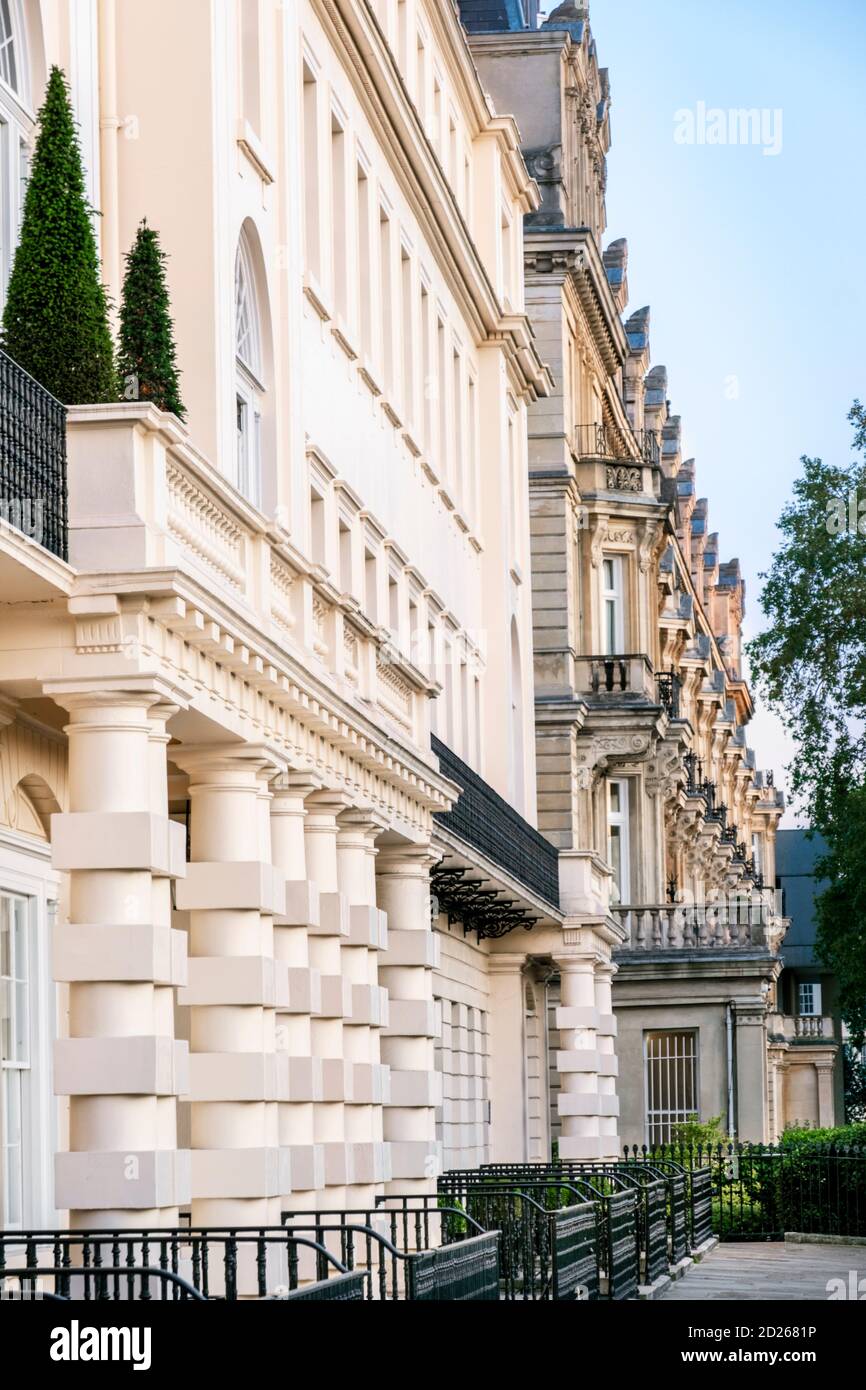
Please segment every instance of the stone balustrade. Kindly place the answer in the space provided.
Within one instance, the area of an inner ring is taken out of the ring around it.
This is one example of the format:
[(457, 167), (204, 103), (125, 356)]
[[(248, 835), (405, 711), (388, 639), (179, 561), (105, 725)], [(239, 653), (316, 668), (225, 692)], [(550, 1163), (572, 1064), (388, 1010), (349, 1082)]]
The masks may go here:
[(771, 917), (770, 909), (762, 899), (733, 906), (729, 904), (618, 906), (611, 908), (627, 935), (621, 951), (650, 951), (743, 948), (760, 948), (766, 946)]

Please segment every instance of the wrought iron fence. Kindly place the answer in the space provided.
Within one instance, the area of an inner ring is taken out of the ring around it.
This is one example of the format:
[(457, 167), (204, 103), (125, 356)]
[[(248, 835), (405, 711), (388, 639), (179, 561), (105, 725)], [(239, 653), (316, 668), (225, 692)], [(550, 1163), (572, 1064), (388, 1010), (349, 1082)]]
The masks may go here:
[(66, 408), (4, 352), (0, 351), (0, 524), (14, 527), (63, 560), (68, 559), (68, 530)]
[(803, 1147), (797, 1144), (770, 1146), (732, 1143), (715, 1145), (669, 1146), (658, 1149), (627, 1149), (630, 1161), (655, 1163), (664, 1158), (681, 1163), (689, 1171), (696, 1222), (693, 1238), (699, 1244), (714, 1231), (723, 1240), (778, 1240), (786, 1233), (858, 1237), (866, 1236), (866, 1150), (828, 1145)]
[(668, 1272), (670, 1263), (675, 1263), (685, 1255), (685, 1174), (663, 1171), (661, 1167), (606, 1161), (562, 1161), (549, 1164), (513, 1164), (483, 1165), (481, 1173), (499, 1181), (548, 1183), (550, 1192), (556, 1192), (558, 1183), (570, 1184), (591, 1181), (596, 1188), (602, 1185), (615, 1191), (633, 1190), (636, 1194), (635, 1257), (641, 1281), (649, 1286)]
[(306, 1256), (315, 1267), (317, 1279), (324, 1280), (350, 1271), (334, 1254), (306, 1234), (276, 1227), (230, 1230), (191, 1227), (169, 1229), (0, 1232), (0, 1291), (8, 1278), (20, 1284), (21, 1270), (32, 1271), (32, 1278), (51, 1281), (49, 1292), (65, 1300), (85, 1301), (172, 1300), (189, 1297), (187, 1287), (203, 1300), (237, 1301), (244, 1297), (264, 1299), (296, 1290), (302, 1285), (301, 1260)]
[(574, 1177), (517, 1164), (525, 1171), (512, 1177), (488, 1169), (452, 1170), (439, 1179), (440, 1192), (483, 1225), (502, 1230), (502, 1293), (507, 1301), (554, 1301), (576, 1298), (591, 1301), (601, 1297), (618, 1300), (634, 1296), (638, 1287), (638, 1187), (602, 1173), (587, 1173)]

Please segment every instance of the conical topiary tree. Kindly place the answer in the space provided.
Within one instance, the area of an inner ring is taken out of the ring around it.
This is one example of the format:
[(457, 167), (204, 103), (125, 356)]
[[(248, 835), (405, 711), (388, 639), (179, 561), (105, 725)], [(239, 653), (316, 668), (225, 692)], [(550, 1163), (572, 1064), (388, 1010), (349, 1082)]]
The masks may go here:
[(38, 117), (38, 131), (19, 242), (10, 279), (3, 321), (2, 344), (7, 353), (65, 404), (105, 402), (116, 399), (117, 389), (106, 293), (100, 278), (100, 267), (73, 112), (64, 73), (56, 67), (51, 70), (45, 99)]
[(139, 227), (135, 242), (126, 257), (126, 269), (122, 299), (118, 369), (125, 396), (150, 402), (184, 420), (186, 411), (181, 398), (170, 304), (165, 272), (166, 256), (160, 245), (158, 233), (143, 221)]

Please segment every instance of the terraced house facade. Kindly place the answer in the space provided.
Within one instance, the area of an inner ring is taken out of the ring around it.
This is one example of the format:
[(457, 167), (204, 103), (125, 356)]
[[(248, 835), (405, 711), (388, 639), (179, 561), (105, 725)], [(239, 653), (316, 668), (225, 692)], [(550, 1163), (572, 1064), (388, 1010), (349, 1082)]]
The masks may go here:
[(166, 245), (188, 424), (136, 401), (63, 409), (7, 359), (2, 362), (4, 524), (0, 533), (0, 911), (2, 992), (2, 1226), (276, 1224), (282, 1211), (369, 1205), (378, 1193), (430, 1191), (441, 1168), (545, 1157), (612, 1159), (623, 1143), (664, 1136), (686, 1114), (727, 1111), (742, 1138), (771, 1137), (766, 1034), (784, 925), (771, 894), (781, 797), (745, 745), (751, 700), (739, 666), (743, 587), (735, 563), (721, 565), (659, 368), (650, 369), (647, 313), (627, 319), (626, 246), (602, 248), (609, 96), (583, 8), (562, 5), (540, 29), (523, 5), (420, 0), (155, 0), (148, 6), (13, 0), (0, 6), (0, 99), (5, 288), (39, 101), (52, 63), (68, 73), (108, 290), (118, 301), (123, 251), (144, 215)]

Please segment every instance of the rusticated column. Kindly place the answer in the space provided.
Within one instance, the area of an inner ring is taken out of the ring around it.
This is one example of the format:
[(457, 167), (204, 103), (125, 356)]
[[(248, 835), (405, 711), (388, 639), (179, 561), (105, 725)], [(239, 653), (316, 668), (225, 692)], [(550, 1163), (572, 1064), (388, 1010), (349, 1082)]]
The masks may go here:
[(324, 1148), (325, 1186), (318, 1196), (317, 1206), (335, 1208), (345, 1204), (347, 1187), (353, 1183), (352, 1154), (346, 1141), (345, 1106), (353, 1097), (352, 1063), (346, 1059), (344, 1047), (344, 1021), (352, 1016), (352, 984), (343, 976), (342, 945), (350, 936), (349, 904), (338, 888), (337, 841), (337, 815), (346, 808), (346, 799), (339, 794), (321, 790), (307, 797), (304, 831), (308, 875), (318, 886), (320, 894), (319, 923), (309, 925), (310, 964), (321, 973), (321, 1012), (311, 1020), (311, 1035), (317, 1092), (314, 1107), (314, 1142)]
[(524, 1026), (524, 972), (526, 965), (526, 953), (493, 952), (489, 958), (490, 1008), (490, 1032), (491, 1150), (493, 1162), (523, 1162), (527, 1160), (527, 1101)]
[(311, 1020), (321, 1010), (321, 975), (310, 963), (309, 933), (320, 926), (319, 887), (307, 877), (304, 828), (306, 815), (305, 799), (316, 787), (301, 775), (283, 774), (272, 783), (271, 832), (273, 862), (286, 876), (285, 913), (274, 918), (274, 945), (277, 975), (277, 1013), (276, 1044), (278, 1067), (285, 1075), (285, 1099), (279, 1107), (279, 1136), (284, 1176), (281, 1198), (282, 1209), (309, 1210), (316, 1206), (317, 1194), (325, 1185), (324, 1150), (314, 1139), (314, 1100), (321, 1100), (321, 1066), (314, 1063)]
[(441, 1166), (441, 1147), (436, 1141), (435, 1109), (441, 1102), (441, 1078), (435, 1070), (434, 1048), (436, 1031), (433, 972), (439, 962), (438, 939), (432, 931), (429, 874), (435, 858), (428, 847), (390, 846), (380, 849), (377, 867), (377, 901), (388, 917), (388, 948), (380, 955), (379, 976), (389, 995), (389, 1023), (381, 1036), (382, 1058), (390, 1067), (390, 1100), (384, 1111), (384, 1138), (390, 1143), (392, 1179), (385, 1190), (403, 1193), (433, 1191)]
[(69, 983), (69, 1036), (55, 1043), (54, 1078), (56, 1094), (70, 1096), (70, 1151), (56, 1157), (56, 1206), (69, 1211), (71, 1227), (177, 1225), (179, 1207), (189, 1200), (189, 1155), (177, 1151), (176, 1096), (186, 1088), (186, 1045), (174, 1039), (172, 988), (184, 980), (185, 958), (182, 934), (172, 931), (170, 921), (170, 879), (184, 872), (184, 830), (168, 820), (166, 780), (166, 721), (176, 709), (163, 683), (143, 678), (132, 683), (52, 684), (45, 691), (68, 710), (70, 812), (53, 816), (52, 843), (54, 867), (70, 873), (69, 922), (56, 926), (53, 947), (55, 980)]
[(346, 1197), (352, 1206), (365, 1206), (371, 1203), (391, 1174), (383, 1138), (382, 1104), (388, 1099), (387, 1070), (381, 1065), (380, 1029), (388, 1023), (388, 993), (379, 983), (378, 955), (387, 945), (387, 915), (376, 906), (375, 839), (381, 829), (362, 811), (348, 811), (339, 817), (337, 849), (340, 888), (349, 905), (350, 932), (341, 945), (342, 973), (351, 986), (352, 1005), (351, 1016), (343, 1021), (344, 1054), (352, 1069), (352, 1100), (345, 1110), (346, 1140), (350, 1147), (354, 1185)]
[(611, 962), (597, 966), (595, 971), (596, 987), (597, 1025), (596, 1029), (599, 1059), (599, 1132), (603, 1142), (603, 1157), (615, 1158), (622, 1155), (619, 1133), (619, 1099), (617, 1093), (618, 1061), (616, 1051), (617, 1022), (612, 1005), (612, 980), (617, 968)]
[(556, 1055), (561, 1087), (558, 1100), (561, 1129), (559, 1144), (560, 1158), (573, 1160), (615, 1157), (615, 1139), (606, 1132), (609, 1126), (604, 1122), (611, 1112), (611, 1100), (602, 1085), (616, 1076), (616, 1059), (612, 1052), (602, 1051), (602, 1037), (613, 1037), (607, 1014), (603, 1019), (597, 1003), (594, 952), (581, 950), (557, 955), (561, 984), (561, 1002), (556, 1012), (556, 1020), (560, 1035), (560, 1049)]
[(187, 878), (177, 896), (177, 908), (189, 911), (189, 984), (179, 1001), (190, 1006), (192, 1177), (192, 1224), (201, 1226), (278, 1224), (281, 1189), (276, 1104), (279, 1098), (275, 1049), (275, 977), (272, 921), (285, 907), (285, 880), (272, 866), (266, 841), (263, 779), (273, 775), (273, 764), (263, 749), (244, 747), (180, 748), (173, 760), (188, 773), (191, 808), (191, 858)]

